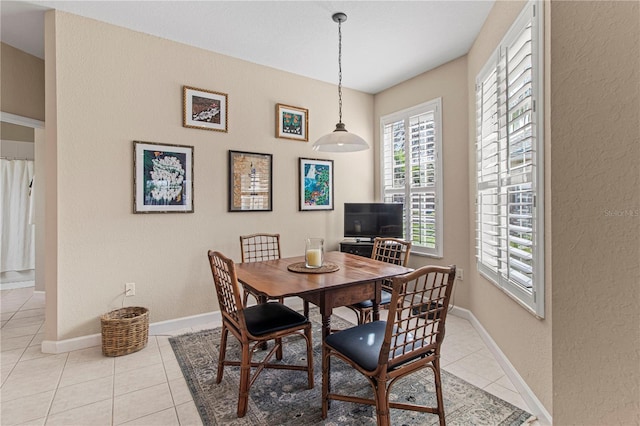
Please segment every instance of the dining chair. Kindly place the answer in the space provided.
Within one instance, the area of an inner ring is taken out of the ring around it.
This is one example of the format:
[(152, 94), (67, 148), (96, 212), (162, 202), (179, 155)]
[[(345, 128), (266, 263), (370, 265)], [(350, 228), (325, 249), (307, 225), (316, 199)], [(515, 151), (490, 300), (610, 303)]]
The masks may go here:
[[(223, 378), (224, 366), (240, 366), (240, 377), (237, 416), (242, 418), (247, 412), (249, 390), (264, 368), (272, 368), (307, 371), (308, 388), (312, 389), (314, 385), (313, 368), (312, 335), (311, 323), (305, 316), (276, 301), (247, 307), (243, 304), (234, 262), (218, 251), (207, 251), (222, 317), (222, 331), (216, 381), (218, 385)], [(296, 365), (270, 362), (275, 353), (277, 361), (282, 359), (282, 338), (295, 335), (304, 337), (307, 346), (306, 365)], [(228, 360), (226, 354), (228, 332), (235, 336), (241, 345), (241, 360)], [(276, 341), (274, 346), (262, 361), (256, 362), (252, 360), (254, 353), (258, 347), (270, 340)], [(252, 367), (256, 368), (252, 376), (251, 371)]]
[[(278, 259), (281, 259), (280, 240), (280, 234), (256, 233), (254, 234), (240, 236), (241, 258), (241, 262), (253, 262)], [(246, 307), (249, 295), (252, 295), (259, 302), (259, 296), (246, 287), (244, 287), (244, 293), (243, 302)], [(284, 297), (274, 299), (281, 303), (284, 303)]]
[[(412, 242), (399, 239), (387, 237), (375, 237), (371, 258), (377, 260), (407, 267), (410, 254)], [(356, 313), (358, 325), (371, 321), (371, 317), (373, 310), (373, 303), (370, 299), (352, 305), (346, 306)], [(386, 309), (391, 301), (391, 292), (389, 286), (389, 282), (385, 281), (382, 287), (380, 308)]]
[[(245, 235), (240, 235), (241, 257), (242, 262), (255, 262), (259, 261), (281, 259), (280, 240), (280, 234), (256, 233), (255, 234)], [(253, 292), (245, 286), (243, 302), (246, 307), (249, 295), (251, 295), (259, 302), (259, 295)], [(309, 303), (304, 300), (303, 305), (305, 316), (308, 317), (309, 307)], [(284, 303), (284, 296), (270, 300), (276, 300), (281, 303)]]
[[(440, 367), (440, 352), (445, 333), (445, 322), (454, 281), (456, 267), (424, 266), (412, 272), (392, 278), (392, 295), (387, 321), (372, 321), (329, 335), (323, 342), (322, 418), (327, 419), (330, 400), (338, 400), (376, 406), (377, 424), (384, 426), (390, 425), (390, 408), (438, 414), (440, 426), (445, 424)], [(391, 388), (400, 379), (423, 368), (430, 368), (434, 374), (437, 407), (432, 407), (404, 402), (390, 401)], [(332, 393), (329, 374), (331, 357), (335, 357), (345, 362), (367, 378), (373, 391), (373, 398)]]

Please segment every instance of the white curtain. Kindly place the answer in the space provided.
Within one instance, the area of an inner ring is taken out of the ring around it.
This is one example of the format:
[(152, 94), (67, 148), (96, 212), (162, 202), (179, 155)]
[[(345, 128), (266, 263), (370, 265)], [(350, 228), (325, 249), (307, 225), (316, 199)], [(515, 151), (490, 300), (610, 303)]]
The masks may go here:
[(1, 159), (0, 229), (2, 233), (0, 251), (0, 272), (35, 269), (35, 237), (34, 227), (29, 222), (31, 205), (34, 193), (30, 193), (30, 187), (34, 174), (34, 161), (28, 160), (11, 160)]

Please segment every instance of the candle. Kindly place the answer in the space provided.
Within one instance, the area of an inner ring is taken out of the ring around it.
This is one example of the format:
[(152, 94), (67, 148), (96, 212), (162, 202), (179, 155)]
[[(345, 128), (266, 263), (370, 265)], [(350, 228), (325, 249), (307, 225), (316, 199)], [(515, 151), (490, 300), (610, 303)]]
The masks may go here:
[(306, 251), (306, 259), (307, 267), (321, 267), (322, 265), (322, 254), (321, 249), (310, 249)]
[(306, 238), (305, 257), (305, 266), (308, 268), (318, 268), (322, 267), (323, 263), (323, 259), (324, 241), (322, 238)]

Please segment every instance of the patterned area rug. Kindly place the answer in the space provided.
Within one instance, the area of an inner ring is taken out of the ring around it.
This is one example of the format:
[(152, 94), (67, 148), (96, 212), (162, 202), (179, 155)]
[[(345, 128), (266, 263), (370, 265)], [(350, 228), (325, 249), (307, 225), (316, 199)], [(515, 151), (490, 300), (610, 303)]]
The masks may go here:
[[(221, 384), (215, 384), (220, 340), (220, 328), (172, 337), (170, 341), (204, 425), (376, 425), (375, 407), (332, 400), (327, 420), (321, 420), (321, 356), (320, 317), (316, 309), (312, 309), (315, 385), (313, 389), (307, 389), (306, 372), (285, 370), (265, 369), (250, 389), (249, 408), (245, 417), (240, 419), (236, 416), (239, 376), (239, 367), (226, 366)], [(531, 418), (530, 414), (482, 390), (443, 370), (442, 375), (446, 421), (448, 425), (521, 425)], [(435, 391), (431, 369), (424, 369), (396, 383), (392, 390), (392, 400), (404, 401), (435, 406)], [(332, 389), (338, 391), (370, 398), (373, 391), (365, 378), (347, 365), (332, 357), (331, 370)], [(391, 423), (395, 425), (438, 425), (438, 417), (432, 414), (391, 409)], [(284, 341), (284, 362), (304, 364), (305, 344), (302, 338), (292, 337)], [(239, 344), (232, 334), (228, 336), (228, 359), (240, 359)], [(332, 328), (346, 328), (353, 325), (336, 316), (332, 316)], [(267, 352), (261, 351), (253, 356), (257, 359)]]

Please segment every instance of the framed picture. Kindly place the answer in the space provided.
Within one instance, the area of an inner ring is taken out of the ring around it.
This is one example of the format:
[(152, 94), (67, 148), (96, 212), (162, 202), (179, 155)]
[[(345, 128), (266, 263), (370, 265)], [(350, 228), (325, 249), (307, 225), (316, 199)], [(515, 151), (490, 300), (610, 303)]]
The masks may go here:
[(228, 114), (227, 115), (228, 99), (227, 94), (186, 86), (183, 87), (183, 127), (196, 128), (215, 131), (227, 132)]
[(301, 211), (322, 210), (334, 210), (334, 204), (333, 164), (333, 160), (327, 160), (299, 158), (299, 182), (300, 204), (299, 208)]
[(281, 104), (276, 104), (276, 137), (278, 138), (291, 139), (301, 141), (308, 141), (308, 111), (307, 109)]
[(193, 194), (193, 146), (187, 146), (134, 141), (134, 213), (194, 213)]
[(268, 211), (272, 211), (272, 155), (268, 154), (234, 151), (229, 150), (229, 212)]

